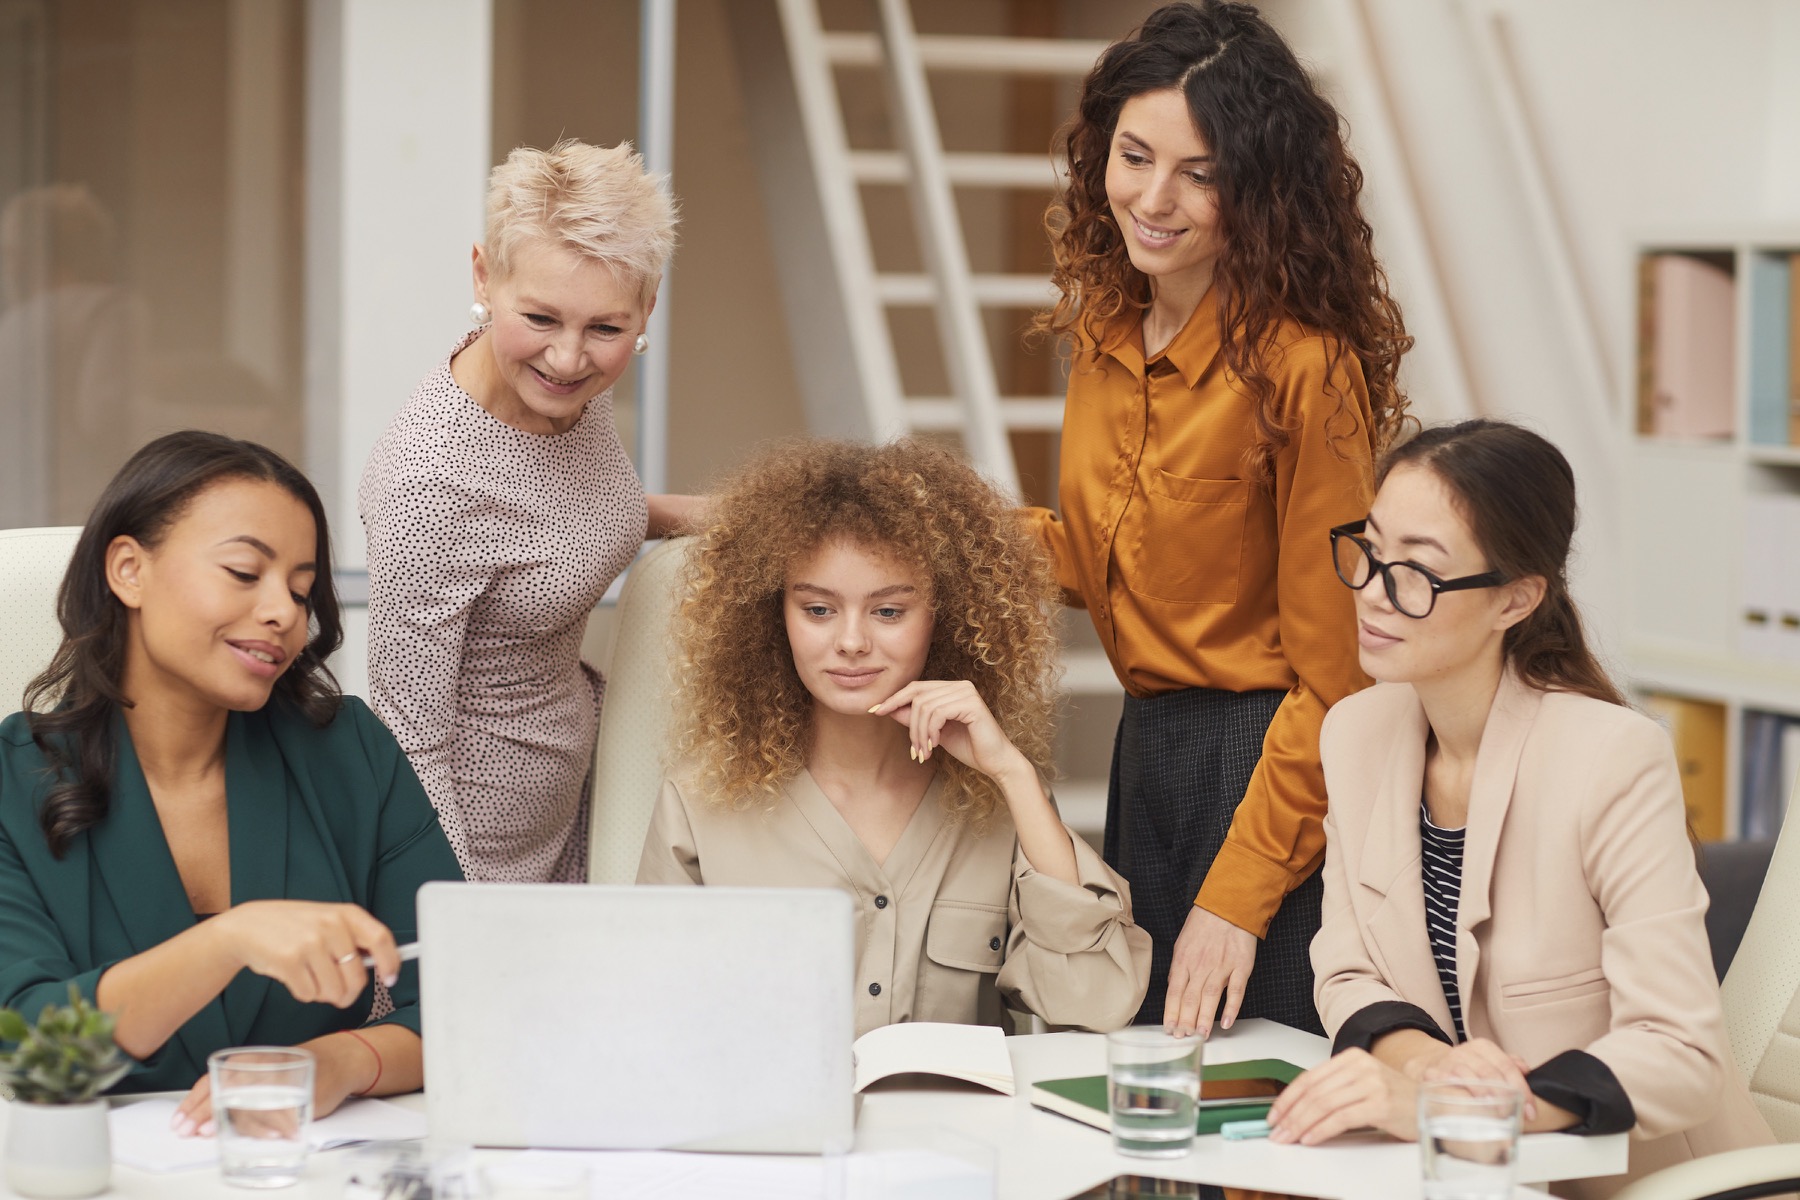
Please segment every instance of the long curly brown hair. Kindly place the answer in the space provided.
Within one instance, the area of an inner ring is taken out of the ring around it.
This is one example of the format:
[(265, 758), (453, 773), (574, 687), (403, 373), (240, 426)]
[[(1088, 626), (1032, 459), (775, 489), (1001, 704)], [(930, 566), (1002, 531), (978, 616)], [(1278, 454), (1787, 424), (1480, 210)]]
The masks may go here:
[[(675, 750), (713, 801), (738, 808), (772, 805), (805, 764), (810, 749), (812, 701), (794, 666), (784, 624), (783, 597), (793, 565), (840, 538), (890, 557), (918, 572), (935, 618), (923, 678), (970, 680), (1012, 742), (1048, 781), (1052, 776), (1055, 640), (1050, 621), (1057, 594), (1048, 562), (1014, 506), (953, 454), (920, 441), (901, 440), (878, 446), (809, 439), (777, 444), (724, 484), (708, 505), (703, 532), (685, 565), (675, 626), (679, 674)], [(943, 803), (948, 814), (978, 827), (1003, 803), (995, 781), (945, 755)]]
[[(1221, 245), (1214, 272), (1224, 366), (1243, 384), (1255, 405), (1256, 439), (1245, 457), (1252, 478), (1269, 479), (1274, 458), (1293, 433), (1268, 372), (1282, 321), (1293, 321), (1327, 336), (1331, 371), (1346, 352), (1359, 362), (1369, 392), (1374, 450), (1384, 450), (1407, 425), (1407, 400), (1396, 379), (1400, 360), (1412, 345), (1358, 203), (1364, 175), (1346, 148), (1343, 122), (1275, 30), (1249, 4), (1204, 0), (1165, 5), (1131, 35), (1107, 48), (1085, 79), (1077, 112), (1056, 139), (1069, 165), (1069, 183), (1046, 213), (1061, 298), (1033, 326), (1076, 343), (1097, 341), (1105, 324), (1128, 310), (1143, 311), (1151, 302), (1151, 283), (1131, 262), (1106, 193), (1106, 171), (1121, 110), (1129, 98), (1175, 87), (1182, 91), (1196, 129), (1210, 149)], [(1334, 428), (1354, 422), (1349, 395), (1340, 395)]]

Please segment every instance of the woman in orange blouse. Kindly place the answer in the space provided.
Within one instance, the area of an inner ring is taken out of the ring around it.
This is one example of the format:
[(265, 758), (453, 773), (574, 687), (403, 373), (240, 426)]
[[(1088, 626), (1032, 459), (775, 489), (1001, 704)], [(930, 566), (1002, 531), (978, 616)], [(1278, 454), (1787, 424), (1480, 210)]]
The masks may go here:
[(1061, 300), (1038, 324), (1065, 339), (1073, 351), (1061, 449), (1060, 516), (1032, 510), (1069, 602), (1086, 607), (1127, 694), (1110, 777), (1105, 856), (1130, 881), (1137, 920), (1155, 939), (1151, 988), (1137, 1020), (1203, 1032), (1245, 1014), (1318, 1030), (1307, 945), (1318, 927), (1325, 796), (1317, 742), (1326, 708), (1366, 682), (1358, 667), (1353, 611), (1323, 552), (1330, 528), (1367, 510), (1372, 457), (1400, 427), (1407, 402), (1395, 383), (1400, 357), (1410, 346), (1357, 202), (1362, 173), (1346, 151), (1339, 118), (1274, 31), (1248, 4), (1169, 4), (1104, 53), (1085, 81), (1078, 111), (1063, 135), (1071, 183), (1049, 212)]

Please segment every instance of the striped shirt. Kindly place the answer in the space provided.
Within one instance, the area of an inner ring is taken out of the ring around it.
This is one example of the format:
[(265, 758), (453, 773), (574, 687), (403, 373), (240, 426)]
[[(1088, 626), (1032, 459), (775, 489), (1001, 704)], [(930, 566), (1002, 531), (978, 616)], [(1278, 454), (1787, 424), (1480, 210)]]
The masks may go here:
[(1466, 1040), (1456, 973), (1456, 922), (1460, 895), (1465, 829), (1442, 829), (1432, 823), (1426, 806), (1422, 801), (1420, 817), (1422, 852), (1422, 874), (1428, 934), (1438, 974), (1454, 1024), (1458, 1043)]

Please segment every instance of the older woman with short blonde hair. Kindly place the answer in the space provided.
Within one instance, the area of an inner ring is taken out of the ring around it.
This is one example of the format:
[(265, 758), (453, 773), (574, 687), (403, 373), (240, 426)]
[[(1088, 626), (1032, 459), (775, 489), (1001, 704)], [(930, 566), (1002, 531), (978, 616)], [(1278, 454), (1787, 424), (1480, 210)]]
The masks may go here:
[(646, 495), (615, 427), (610, 390), (633, 354), (645, 351), (658, 283), (675, 243), (674, 200), (627, 144), (607, 149), (565, 140), (548, 151), (518, 148), (490, 174), (485, 242), (473, 248), (473, 326), (425, 378), (375, 446), (362, 477), (358, 503), (368, 537), (371, 701), (409, 756), (470, 879), (575, 882), (586, 878), (588, 779), (605, 680), (578, 655), (588, 614), (646, 537), (660, 537), (685, 523), (693, 498)]

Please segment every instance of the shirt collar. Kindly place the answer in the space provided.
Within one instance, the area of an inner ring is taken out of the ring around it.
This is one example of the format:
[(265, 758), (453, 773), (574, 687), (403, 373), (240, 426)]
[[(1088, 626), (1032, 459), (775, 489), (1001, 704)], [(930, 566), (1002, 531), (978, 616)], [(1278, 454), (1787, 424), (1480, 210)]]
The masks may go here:
[[(1183, 327), (1158, 357), (1165, 358), (1179, 371), (1188, 389), (1195, 388), (1220, 351), (1216, 287), (1209, 287)], [(1147, 371), (1142, 330), (1142, 312), (1133, 309), (1122, 312), (1102, 325), (1095, 340), (1097, 352), (1111, 357), (1141, 381)]]

